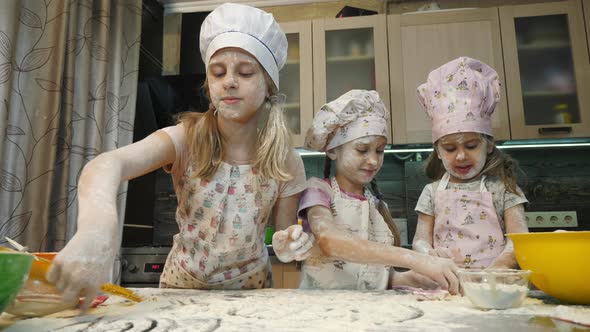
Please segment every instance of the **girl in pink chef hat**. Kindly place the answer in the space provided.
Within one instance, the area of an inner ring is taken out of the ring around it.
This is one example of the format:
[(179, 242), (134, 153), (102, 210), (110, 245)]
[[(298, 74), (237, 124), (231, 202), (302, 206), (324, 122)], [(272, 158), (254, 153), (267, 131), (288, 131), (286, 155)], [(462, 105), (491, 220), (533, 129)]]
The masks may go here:
[(418, 213), (418, 222), (413, 244), (415, 250), (435, 256), (452, 258), (456, 264), (465, 268), (515, 268), (517, 264), (514, 255), (512, 242), (503, 234), (528, 232), (523, 206), (528, 201), (516, 183), (516, 163), (507, 155), (501, 152), (494, 144), (491, 117), (500, 98), (500, 82), (494, 69), (480, 61), (466, 57), (460, 57), (432, 71), (428, 76), (427, 82), (418, 87), (418, 100), (432, 122), (432, 139), (435, 149), (426, 162), (426, 175), (435, 181), (424, 188), (415, 209)]
[[(309, 225), (318, 245), (312, 248), (311, 256), (303, 262), (300, 288), (379, 290), (392, 286), (401, 285), (429, 288), (437, 286), (430, 278), (453, 294), (458, 291), (457, 267), (450, 259), (435, 257), (400, 248), (399, 234), (377, 185), (375, 177), (382, 166), (389, 129), (389, 113), (376, 91), (352, 90), (323, 106), (316, 115), (306, 137), (306, 148), (326, 152), (325, 179), (311, 178), (300, 202), (299, 215), (304, 221), (304, 225)], [(394, 273), (393, 266), (409, 268), (414, 271)], [(335, 175), (330, 177), (331, 161), (335, 162)], [(365, 185), (370, 185), (372, 190), (367, 189)]]
[(47, 278), (56, 284), (66, 298), (77, 297), (81, 292), (92, 299), (102, 283), (108, 280), (121, 240), (116, 208), (116, 194), (119, 183), (162, 167), (171, 174), (178, 201), (176, 220), (179, 227), (160, 279), (160, 287), (203, 289), (246, 289), (270, 287), (270, 260), (263, 241), (267, 222), (272, 218), (276, 229), (288, 235), (282, 246), (274, 247), (276, 255), (283, 261), (305, 259), (313, 241), (296, 223), (296, 212), (300, 192), (304, 189), (305, 175), (302, 159), (290, 145), (281, 105), (277, 96), (279, 85), (279, 71), (286, 62), (287, 38), (271, 14), (249, 6), (228, 3), (217, 7), (203, 22), (200, 33), (200, 52), (206, 67), (206, 91), (212, 103), (206, 112), (185, 114), (178, 125), (157, 131), (143, 140), (122, 148), (99, 155), (86, 166), (80, 178), (78, 231), (57, 256)]

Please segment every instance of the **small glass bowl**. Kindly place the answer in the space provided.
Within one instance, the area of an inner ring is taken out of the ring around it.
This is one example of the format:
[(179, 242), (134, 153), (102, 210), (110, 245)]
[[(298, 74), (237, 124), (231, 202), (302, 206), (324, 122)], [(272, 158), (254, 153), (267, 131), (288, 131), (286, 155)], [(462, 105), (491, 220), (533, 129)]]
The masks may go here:
[(523, 302), (528, 294), (529, 286), (529, 276), (532, 271), (526, 270), (504, 269), (493, 270), (471, 269), (460, 269), (459, 276), (464, 295), (468, 297), (474, 306), (484, 309), (505, 309), (519, 307)]

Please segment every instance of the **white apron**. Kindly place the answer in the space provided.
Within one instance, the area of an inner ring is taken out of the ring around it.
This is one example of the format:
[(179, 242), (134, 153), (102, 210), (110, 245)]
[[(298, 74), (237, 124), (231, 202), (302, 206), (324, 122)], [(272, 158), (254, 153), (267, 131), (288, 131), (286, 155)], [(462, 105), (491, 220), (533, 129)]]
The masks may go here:
[[(390, 267), (382, 265), (361, 264), (346, 262), (328, 257), (322, 255), (319, 246), (315, 245), (312, 250), (312, 255), (302, 263), (302, 280), (299, 288), (328, 289), (382, 290), (387, 289), (390, 273)], [(352, 235), (356, 238), (373, 241), (393, 246), (394, 239), (388, 227), (376, 207), (376, 199), (366, 188), (364, 194), (367, 199), (362, 200), (349, 197), (341, 192), (335, 178), (331, 178), (332, 198), (332, 211), (336, 227)]]
[(447, 189), (450, 176), (446, 172), (436, 190), (434, 203), (435, 209), (435, 220), (433, 234), (433, 240), (434, 248), (443, 247), (459, 251), (461, 257), (455, 257), (455, 263), (465, 268), (486, 268), (505, 248), (505, 239), (494, 206), (492, 194), (488, 192), (485, 186), (485, 175), (481, 179), (479, 192), (451, 189)]

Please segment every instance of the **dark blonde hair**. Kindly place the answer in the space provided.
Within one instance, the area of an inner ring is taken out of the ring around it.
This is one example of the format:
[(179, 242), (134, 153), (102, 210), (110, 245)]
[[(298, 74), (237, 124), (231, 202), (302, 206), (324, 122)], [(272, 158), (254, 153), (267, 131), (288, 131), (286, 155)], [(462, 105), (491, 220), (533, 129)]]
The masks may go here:
[[(379, 188), (377, 182), (375, 178), (373, 178), (370, 184), (372, 193), (376, 197), (378, 201), (377, 206), (378, 211), (383, 218), (385, 222), (392, 234), (394, 238), (394, 246), (401, 247), (401, 237), (400, 232), (391, 215), (384, 201), (384, 197)], [(329, 179), (331, 171), (331, 159), (327, 156), (326, 156), (324, 168), (324, 178)]]
[[(514, 194), (519, 194), (516, 189), (516, 171), (518, 167), (517, 162), (508, 155), (499, 150), (496, 146), (491, 136), (480, 134), (479, 135), (482, 141), (484, 140), (493, 147), (492, 152), (488, 154), (483, 168), (480, 174), (490, 176), (496, 176), (500, 178), (508, 191)], [(434, 145), (434, 150), (426, 160), (425, 173), (429, 178), (435, 181), (440, 180), (446, 171), (441, 160), (439, 159), (437, 149), (439, 142), (438, 140)]]
[[(282, 106), (277, 97), (278, 90), (267, 72), (260, 66), (264, 75), (269, 96), (257, 112), (264, 112), (259, 119), (263, 124), (258, 130), (256, 146), (256, 154), (253, 166), (258, 170), (258, 174), (264, 178), (270, 178), (279, 181), (287, 181), (293, 177), (287, 172), (286, 160), (291, 149), (290, 135), (285, 122)], [(183, 123), (186, 129), (187, 143), (191, 162), (194, 168), (193, 177), (198, 178), (210, 179), (216, 172), (223, 159), (225, 142), (217, 124), (214, 105), (210, 104), (209, 109), (203, 113), (184, 113), (179, 116), (179, 122)], [(207, 79), (203, 86), (210, 101)]]

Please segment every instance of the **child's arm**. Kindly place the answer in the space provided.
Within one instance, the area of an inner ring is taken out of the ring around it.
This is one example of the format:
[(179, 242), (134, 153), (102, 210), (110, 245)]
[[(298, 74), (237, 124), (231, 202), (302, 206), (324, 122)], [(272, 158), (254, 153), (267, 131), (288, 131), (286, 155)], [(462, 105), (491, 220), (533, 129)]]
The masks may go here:
[(273, 217), (276, 232), (273, 234), (272, 243), (275, 254), (280, 261), (286, 263), (295, 260), (300, 261), (306, 259), (311, 253), (311, 249), (313, 245), (313, 235), (303, 232), (302, 226), (296, 223), (297, 215), (297, 210), (300, 194), (296, 194), (288, 197), (278, 199), (273, 209)]
[[(519, 204), (507, 209), (504, 213), (504, 219), (506, 227), (506, 233), (528, 233), (528, 227), (526, 222), (524, 206), (523, 204)], [(505, 248), (495, 260), (491, 264), (488, 268), (493, 269), (516, 268), (518, 265), (514, 253), (514, 249), (512, 241), (508, 238), (506, 238), (507, 243)]]
[(273, 208), (272, 217), (274, 224), (275, 231), (279, 231), (284, 230), (293, 225), (297, 225), (297, 210), (300, 197), (300, 193), (298, 193), (287, 197), (278, 198)]
[(169, 136), (162, 132), (156, 132), (143, 140), (121, 148), (101, 154), (87, 164), (80, 177), (78, 191), (78, 209), (77, 232), (56, 257), (47, 275), (48, 280), (56, 284), (62, 292), (66, 301), (85, 295), (88, 300), (85, 305), (90, 304), (101, 285), (109, 279), (115, 257), (120, 246), (120, 228), (117, 211), (117, 191), (121, 182), (140, 176), (165, 165), (173, 163), (175, 159), (175, 148)]
[(404, 267), (412, 269), (431, 278), (443, 288), (454, 294), (458, 292), (458, 286), (457, 268), (452, 260), (423, 254), (410, 250), (358, 238), (351, 234), (338, 229), (334, 223), (331, 211), (323, 206), (313, 206), (307, 210), (307, 217), (322, 254), (333, 258), (355, 263), (368, 264), (382, 264), (388, 266)]
[(438, 289), (440, 285), (433, 280), (412, 270), (402, 272), (396, 271), (391, 271), (391, 283), (390, 283), (392, 287), (401, 286), (407, 286), (411, 287), (424, 289), (429, 290)]
[(439, 248), (433, 248), (433, 235), (434, 223), (435, 219), (434, 216), (422, 213), (418, 213), (418, 217), (417, 226), (415, 234), (413, 241), (413, 249), (418, 252), (430, 255), (435, 256), (446, 258), (453, 258), (453, 254), (451, 250), (443, 247)]

